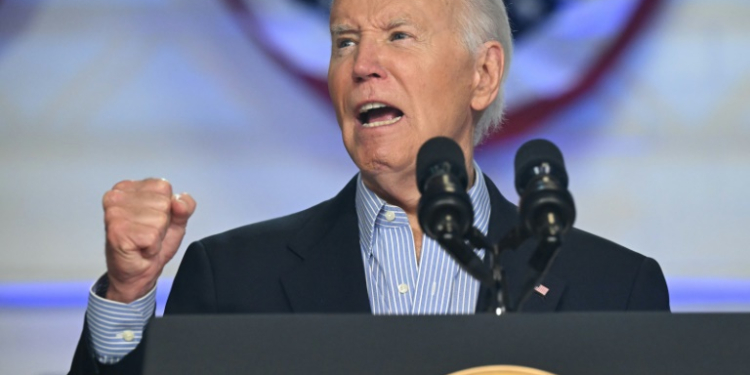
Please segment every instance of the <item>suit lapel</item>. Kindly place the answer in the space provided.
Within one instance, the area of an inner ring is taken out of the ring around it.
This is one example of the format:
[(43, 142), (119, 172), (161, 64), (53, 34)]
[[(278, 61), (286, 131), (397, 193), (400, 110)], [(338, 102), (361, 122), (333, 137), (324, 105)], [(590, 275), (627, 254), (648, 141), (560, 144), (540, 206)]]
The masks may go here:
[(326, 203), (319, 213), (312, 216), (302, 228), (289, 242), (289, 250), (295, 253), (301, 260), (299, 266), (283, 277), (281, 281), (294, 313), (370, 313), (370, 307), (359, 240), (355, 203), (356, 177), (334, 198)]
[[(506, 251), (501, 255), (501, 263), (505, 269), (509, 296), (512, 301), (521, 301), (521, 289), (530, 275), (536, 277), (528, 265), (528, 261), (535, 250), (535, 241), (528, 241), (518, 249)], [(490, 197), (491, 209), (488, 237), (492, 243), (496, 243), (518, 223), (518, 215), (516, 206), (512, 204), (505, 199), (491, 180), (485, 176), (485, 180)], [(541, 284), (550, 289), (544, 296), (534, 291), (523, 307), (522, 312), (544, 312), (555, 311), (565, 288), (565, 281), (555, 276), (552, 269)], [(482, 312), (487, 311), (490, 299), (490, 291), (482, 286), (479, 293), (476, 312)]]
[[(297, 234), (289, 242), (288, 248), (302, 260), (298, 266), (281, 280), (294, 313), (371, 313), (359, 240), (359, 233), (355, 206), (356, 178), (353, 178), (337, 196), (324, 204), (320, 211), (313, 215)], [(505, 199), (489, 178), (485, 177), (492, 207), (491, 211), (488, 236), (494, 244), (516, 225), (518, 219), (516, 207)], [(505, 252), (501, 259), (507, 274), (511, 299), (520, 301), (521, 287), (531, 272), (527, 264), (534, 249), (533, 244), (527, 243), (518, 250)], [(543, 296), (535, 291), (524, 306), (522, 312), (544, 312), (555, 311), (565, 290), (565, 281), (555, 276), (554, 268), (542, 283), (549, 291)], [(489, 299), (489, 290), (481, 287), (476, 312), (486, 311)]]
[(521, 309), (521, 312), (554, 312), (558, 305), (565, 289), (565, 281), (550, 273), (548, 273), (541, 285), (547, 291), (545, 292), (534, 291)]

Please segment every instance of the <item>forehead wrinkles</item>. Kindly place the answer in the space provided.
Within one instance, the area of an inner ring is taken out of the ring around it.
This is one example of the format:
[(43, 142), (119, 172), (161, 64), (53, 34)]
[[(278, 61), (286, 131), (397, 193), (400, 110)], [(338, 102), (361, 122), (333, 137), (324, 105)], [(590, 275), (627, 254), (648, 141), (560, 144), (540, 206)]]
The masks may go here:
[(343, 17), (343, 19), (337, 19), (331, 18), (330, 27), (332, 34), (335, 34), (343, 32), (358, 31), (372, 27), (379, 29), (390, 29), (404, 25), (410, 25), (418, 28), (422, 28), (419, 21), (402, 12), (396, 11), (388, 11), (375, 14), (360, 15), (359, 17)]
[(455, 2), (464, 0), (367, 0), (362, 1), (348, 0), (336, 0), (332, 5), (329, 22), (332, 33), (344, 31), (355, 31), (371, 26), (382, 29), (386, 29), (402, 25), (411, 25), (421, 29), (427, 28), (431, 25), (441, 28), (447, 28), (452, 31), (457, 30), (457, 23), (452, 15), (457, 7)]

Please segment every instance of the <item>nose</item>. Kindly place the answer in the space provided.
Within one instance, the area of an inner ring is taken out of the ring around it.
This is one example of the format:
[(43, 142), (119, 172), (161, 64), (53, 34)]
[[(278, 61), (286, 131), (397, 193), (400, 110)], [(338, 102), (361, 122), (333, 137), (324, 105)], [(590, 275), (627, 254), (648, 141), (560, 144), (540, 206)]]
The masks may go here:
[(378, 45), (375, 41), (370, 41), (362, 40), (358, 46), (356, 51), (353, 71), (353, 78), (355, 82), (363, 82), (374, 79), (385, 78), (387, 77), (387, 70), (383, 67), (382, 60), (382, 52)]

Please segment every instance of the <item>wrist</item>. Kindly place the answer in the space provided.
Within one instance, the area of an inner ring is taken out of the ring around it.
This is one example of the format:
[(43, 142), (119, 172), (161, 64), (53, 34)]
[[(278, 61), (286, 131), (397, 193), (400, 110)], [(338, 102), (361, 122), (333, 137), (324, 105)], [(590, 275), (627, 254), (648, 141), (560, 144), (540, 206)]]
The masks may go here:
[(137, 300), (148, 294), (156, 285), (156, 279), (144, 282), (121, 283), (114, 280), (108, 274), (106, 286), (102, 284), (101, 288), (104, 293), (97, 292), (97, 294), (102, 295), (106, 299), (127, 304)]

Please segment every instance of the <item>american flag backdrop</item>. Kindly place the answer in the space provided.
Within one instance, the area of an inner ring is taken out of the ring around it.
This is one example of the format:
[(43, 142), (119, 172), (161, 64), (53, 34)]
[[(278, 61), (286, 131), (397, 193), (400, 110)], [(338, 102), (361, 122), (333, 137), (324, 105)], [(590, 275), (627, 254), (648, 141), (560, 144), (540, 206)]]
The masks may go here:
[[(540, 123), (574, 102), (596, 85), (634, 40), (659, 8), (660, 0), (504, 0), (509, 15), (515, 44), (510, 76), (507, 85), (507, 112), (503, 132), (495, 134), (495, 138), (514, 136)], [(330, 46), (328, 27), (328, 11), (331, 0), (220, 0), (226, 4), (249, 39), (292, 75), (306, 83), (314, 94), (327, 99), (328, 91), (326, 78)]]

